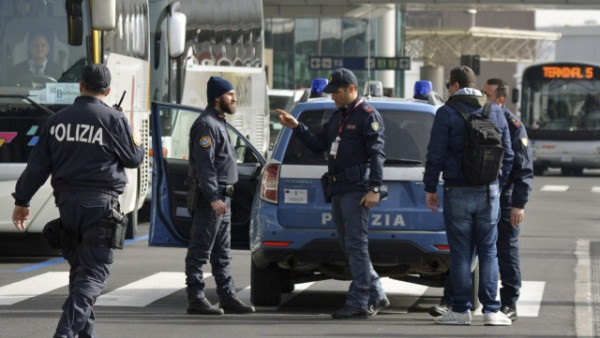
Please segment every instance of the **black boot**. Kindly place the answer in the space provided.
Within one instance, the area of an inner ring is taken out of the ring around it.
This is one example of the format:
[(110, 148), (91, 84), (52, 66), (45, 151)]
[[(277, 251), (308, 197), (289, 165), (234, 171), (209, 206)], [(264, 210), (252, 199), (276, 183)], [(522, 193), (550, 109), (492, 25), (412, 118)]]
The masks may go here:
[(220, 299), (220, 307), (227, 313), (235, 313), (239, 314), (250, 313), (255, 313), (255, 309), (252, 305), (247, 305), (239, 298), (234, 294), (230, 295)]
[(190, 314), (195, 314), (216, 315), (220, 315), (224, 314), (223, 309), (218, 307), (213, 306), (207, 298), (204, 297), (199, 299), (188, 300), (188, 304), (187, 313)]

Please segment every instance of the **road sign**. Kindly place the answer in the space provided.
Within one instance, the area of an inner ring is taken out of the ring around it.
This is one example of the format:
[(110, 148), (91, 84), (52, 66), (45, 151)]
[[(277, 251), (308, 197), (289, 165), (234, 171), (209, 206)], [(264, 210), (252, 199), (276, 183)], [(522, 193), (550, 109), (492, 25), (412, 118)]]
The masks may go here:
[(354, 70), (365, 70), (369, 69), (374, 70), (410, 70), (411, 66), (411, 61), (410, 57), (346, 57), (324, 56), (314, 56), (309, 58), (309, 65), (311, 70), (329, 70), (342, 67)]

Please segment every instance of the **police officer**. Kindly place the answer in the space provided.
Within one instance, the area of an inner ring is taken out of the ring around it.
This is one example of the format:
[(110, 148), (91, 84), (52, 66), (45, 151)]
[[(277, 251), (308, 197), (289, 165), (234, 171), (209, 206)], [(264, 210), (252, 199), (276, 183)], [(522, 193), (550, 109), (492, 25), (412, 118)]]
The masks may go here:
[(507, 96), (509, 87), (506, 81), (497, 78), (493, 78), (488, 80), (482, 90), (487, 97), (489, 101), (497, 103), (502, 109), (507, 121), (511, 137), (512, 147), (515, 154), (513, 166), (507, 183), (502, 189), (500, 198), (501, 216), (498, 225), (497, 253), (502, 286), (500, 290), (501, 311), (514, 321), (518, 319), (517, 314), (516, 303), (519, 297), (521, 284), (520, 259), (519, 253), (518, 236), (520, 232), (520, 225), (524, 218), (524, 208), (532, 189), (533, 179), (533, 165), (531, 148), (528, 143), (528, 136), (525, 128), (516, 116), (508, 109), (504, 103)]
[(327, 180), (329, 184), (327, 190), (332, 202), (332, 214), (341, 248), (348, 260), (352, 280), (344, 307), (332, 313), (333, 319), (362, 318), (376, 315), (378, 311), (390, 305), (379, 279), (370, 261), (368, 243), (369, 210), (380, 201), (380, 188), (383, 182), (384, 144), (384, 124), (379, 112), (367, 104), (357, 91), (358, 83), (355, 74), (348, 69), (340, 68), (331, 74), (328, 85), (322, 90), (326, 93), (330, 93), (338, 109), (324, 125), (320, 134), (313, 134), (305, 125), (283, 110), (277, 108), (282, 126), (293, 128), (293, 132), (308, 148), (317, 153), (327, 152), (328, 166)]
[[(254, 307), (246, 304), (236, 296), (234, 282), (230, 272), (231, 255), (230, 251), (231, 237), (231, 197), (233, 193), (233, 186), (238, 180), (235, 151), (229, 137), (226, 126), (225, 114), (234, 114), (236, 110), (236, 96), (232, 84), (223, 78), (212, 76), (207, 83), (207, 99), (208, 105), (192, 126), (190, 132), (190, 162), (191, 183), (198, 185), (199, 193), (192, 211), (193, 222), (188, 250), (185, 261), (188, 304), (187, 313), (192, 314), (220, 315), (225, 312), (232, 313), (251, 313), (255, 311)], [(217, 293), (220, 300), (220, 307), (213, 306), (205, 295), (205, 283), (203, 277), (203, 266), (210, 261), (212, 267), (212, 271), (217, 287)]]
[[(516, 304), (520, 294), (521, 281), (520, 262), (518, 239), (521, 224), (524, 218), (524, 208), (532, 188), (533, 180), (533, 170), (532, 153), (525, 127), (513, 113), (504, 104), (508, 93), (509, 87), (506, 81), (498, 78), (492, 78), (487, 80), (481, 91), (486, 95), (488, 101), (495, 103), (501, 108), (507, 121), (514, 155), (514, 162), (506, 184), (502, 188), (500, 196), (500, 207), (501, 215), (497, 226), (498, 236), (496, 243), (500, 277), (502, 285), (500, 292), (501, 310), (513, 321), (518, 319)], [(447, 281), (440, 305), (432, 307), (428, 312), (435, 317), (441, 315), (449, 309), (452, 303), (452, 291), (450, 285)]]
[(63, 312), (53, 337), (95, 337), (95, 315), (92, 308), (106, 282), (114, 258), (110, 242), (116, 228), (107, 226), (107, 220), (114, 211), (119, 215), (118, 196), (123, 193), (127, 180), (124, 168), (137, 168), (143, 161), (144, 149), (133, 135), (124, 114), (116, 109), (108, 106), (101, 100), (110, 93), (111, 76), (107, 67), (101, 64), (84, 66), (79, 86), (80, 96), (76, 98), (74, 104), (49, 117), (40, 132), (39, 140), (32, 150), (26, 168), (18, 180), (13, 195), (15, 202), (13, 221), (18, 230), (24, 231), (30, 212), (29, 203), (35, 193), (51, 174), (51, 181), (63, 228), (67, 234), (63, 248), (63, 255), (70, 265), (69, 286), (69, 295), (63, 306)]

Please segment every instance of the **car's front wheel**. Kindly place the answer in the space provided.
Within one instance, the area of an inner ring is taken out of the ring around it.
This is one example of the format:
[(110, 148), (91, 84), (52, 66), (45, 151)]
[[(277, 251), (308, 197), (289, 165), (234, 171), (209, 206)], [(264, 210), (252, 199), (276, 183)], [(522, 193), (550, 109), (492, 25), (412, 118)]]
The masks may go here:
[(278, 306), (281, 301), (281, 283), (280, 270), (276, 263), (271, 263), (265, 268), (259, 268), (251, 257), (251, 302), (256, 306)]

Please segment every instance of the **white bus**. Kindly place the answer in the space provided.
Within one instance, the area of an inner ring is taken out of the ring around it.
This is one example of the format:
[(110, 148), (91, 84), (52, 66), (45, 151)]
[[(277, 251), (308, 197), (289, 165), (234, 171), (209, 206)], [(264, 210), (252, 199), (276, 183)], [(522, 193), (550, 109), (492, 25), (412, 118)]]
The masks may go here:
[[(165, 14), (158, 11), (165, 7), (159, 0), (154, 11), (151, 6), (151, 17), (159, 18), (156, 25), (152, 66), (152, 100), (157, 101), (182, 104), (202, 109), (206, 108), (206, 85), (210, 76), (220, 76), (231, 82), (235, 88), (237, 96), (237, 113), (232, 116), (227, 116), (228, 122), (250, 140), (254, 147), (266, 155), (269, 147), (269, 110), (266, 74), (263, 59), (264, 48), (263, 29), (263, 11), (262, 0), (228, 0), (199, 2), (192, 0), (180, 0), (178, 10), (186, 16), (185, 48), (180, 58), (168, 58), (168, 43), (162, 43), (167, 28), (160, 19)], [(169, 132), (178, 120), (178, 116), (161, 116), (163, 145), (162, 153), (169, 153)]]
[[(121, 106), (134, 132), (140, 135), (147, 150), (149, 145), (150, 77), (150, 55), (151, 49), (149, 4), (147, 0), (57, 0), (49, 1), (31, 0), (28, 13), (18, 6), (16, 1), (0, 1), (0, 191), (0, 233), (25, 237), (29, 234), (40, 233), (44, 225), (58, 214), (49, 180), (36, 194), (31, 202), (32, 213), (25, 234), (18, 234), (11, 220), (14, 203), (11, 194), (14, 190), (16, 181), (25, 167), (30, 152), (38, 137), (40, 128), (48, 117), (73, 102), (79, 94), (78, 84), (82, 68), (89, 63), (104, 63), (110, 68), (113, 80), (111, 93), (105, 100), (108, 105), (119, 103), (122, 93), (127, 91)], [(134, 237), (137, 224), (137, 212), (149, 187), (149, 162), (147, 158), (139, 169), (126, 171), (129, 182), (125, 192), (120, 199), (122, 209), (129, 214), (128, 238)], [(30, 71), (16, 73), (20, 63), (28, 60), (30, 56), (29, 46), (42, 36), (48, 43), (47, 72), (29, 76)], [(50, 63), (58, 70), (51, 73)], [(167, 19), (178, 16), (170, 12)]]
[(534, 173), (541, 176), (547, 168), (560, 168), (562, 175), (580, 176), (585, 168), (594, 169), (600, 168), (600, 66), (592, 64), (568, 62), (555, 62), (529, 66), (523, 71), (520, 104), (521, 119), (527, 130), (532, 146), (534, 161)]

